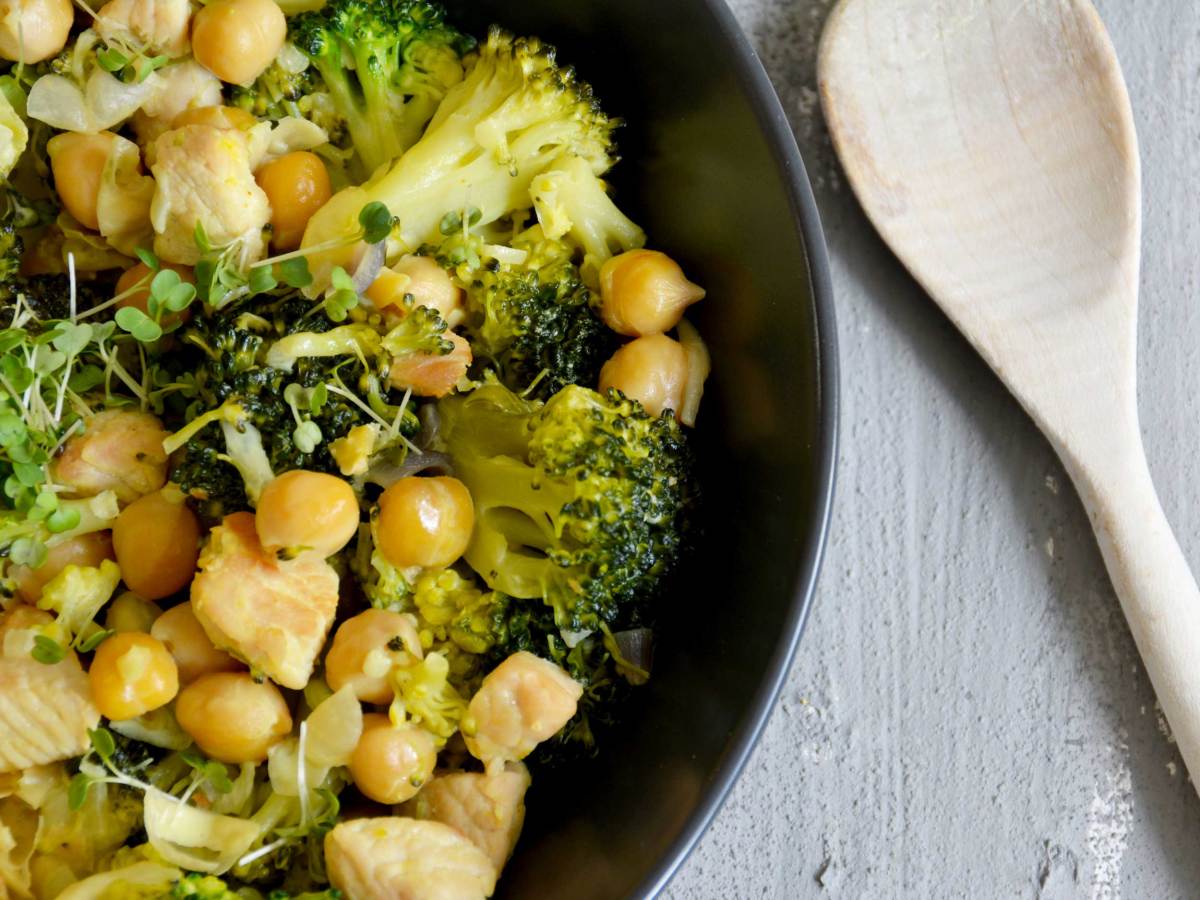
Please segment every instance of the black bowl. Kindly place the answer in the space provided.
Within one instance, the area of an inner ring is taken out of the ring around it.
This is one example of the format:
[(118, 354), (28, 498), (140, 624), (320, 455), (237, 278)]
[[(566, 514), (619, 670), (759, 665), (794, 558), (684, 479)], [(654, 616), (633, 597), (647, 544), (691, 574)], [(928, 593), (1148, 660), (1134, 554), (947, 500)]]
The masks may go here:
[(652, 895), (662, 888), (706, 827), (750, 754), (788, 669), (810, 604), (828, 523), (836, 445), (836, 371), (835, 330), (823, 236), (808, 180), (783, 111), (757, 59), (722, 0), (460, 0), (449, 3), (456, 22), (481, 36), (491, 22), (545, 39), (594, 86), (605, 110), (627, 120), (619, 138), (623, 160), (612, 173), (618, 204), (647, 229), (651, 246), (667, 250), (709, 294), (694, 313), (713, 354), (713, 369), (695, 438), (705, 495), (702, 544), (660, 616), (653, 679), (632, 701), (619, 734), (608, 736), (599, 758), (577, 769), (538, 774), (530, 793), (525, 831), (501, 881), (498, 896), (517, 898), (608, 898)]

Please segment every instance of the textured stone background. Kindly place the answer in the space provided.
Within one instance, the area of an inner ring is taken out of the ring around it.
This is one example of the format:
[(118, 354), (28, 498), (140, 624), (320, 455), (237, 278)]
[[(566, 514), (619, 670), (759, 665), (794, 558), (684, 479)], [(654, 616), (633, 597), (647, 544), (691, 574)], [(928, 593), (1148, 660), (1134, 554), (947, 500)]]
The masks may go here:
[[(761, 744), (716, 822), (670, 886), (672, 898), (1153, 898), (1200, 898), (1200, 804), (1159, 714), (1078, 500), (1046, 443), (999, 384), (876, 238), (844, 183), (822, 124), (815, 89), (815, 49), (832, 0), (730, 0), (780, 93), (813, 180), (828, 236), (837, 298), (843, 377), (842, 451), (834, 529), (817, 604), (791, 677)], [(1191, 0), (1096, 0), (1124, 63), (1142, 140), (1146, 206), (1140, 349), (1141, 400), (1148, 455), (1166, 508), (1189, 558), (1200, 565), (1200, 327), (1197, 186), (1200, 182), (1200, 5)]]

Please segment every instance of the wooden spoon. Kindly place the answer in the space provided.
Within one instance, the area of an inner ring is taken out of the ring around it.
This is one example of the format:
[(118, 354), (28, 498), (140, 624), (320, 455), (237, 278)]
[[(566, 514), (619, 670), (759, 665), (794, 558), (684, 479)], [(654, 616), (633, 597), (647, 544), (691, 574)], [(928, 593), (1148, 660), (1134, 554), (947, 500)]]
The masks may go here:
[(1200, 591), (1159, 504), (1144, 454), (1136, 405), (1136, 328), (1140, 248), (1140, 164), (1129, 98), (1111, 42), (1094, 7), (1086, 0), (842, 0), (825, 28), (818, 67), (825, 117), (850, 182), (871, 220), (900, 259), (1012, 391), (1054, 446), (1081, 495), (1136, 643), (1193, 780), (1200, 784)]

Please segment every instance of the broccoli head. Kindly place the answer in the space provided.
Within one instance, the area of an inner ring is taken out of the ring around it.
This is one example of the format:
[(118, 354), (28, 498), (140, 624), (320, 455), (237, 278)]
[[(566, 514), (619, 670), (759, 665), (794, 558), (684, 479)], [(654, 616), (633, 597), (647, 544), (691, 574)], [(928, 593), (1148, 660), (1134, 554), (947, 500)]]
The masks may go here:
[[(519, 239), (513, 246), (526, 254), (521, 263), (503, 263), (493, 258), (472, 269), (461, 264), (453, 268), (466, 285), (467, 329), (478, 361), (494, 370), (502, 383), (514, 391), (523, 392), (533, 388), (529, 395), (543, 400), (570, 384), (596, 385), (601, 366), (616, 348), (617, 338), (602, 322), (597, 313), (598, 298), (584, 283), (566, 245), (550, 241), (525, 242)], [(455, 260), (438, 253), (443, 265), (454, 266)]]
[(399, 156), (416, 141), (448, 89), (463, 79), (462, 56), (475, 42), (446, 23), (444, 9), (426, 0), (330, 0), (321, 9), (294, 16), (289, 23), (289, 40), (307, 56), (323, 80), (338, 115), (346, 123), (354, 148), (368, 174)]
[[(392, 236), (409, 251), (438, 239), (444, 217), (471, 209), (470, 223), (484, 227), (516, 212), (531, 209), (530, 184), (535, 177), (565, 157), (581, 157), (594, 173), (601, 174), (615, 162), (611, 135), (618, 122), (602, 113), (589, 86), (578, 79), (572, 69), (557, 66), (553, 49), (534, 38), (524, 39), (494, 29), (468, 66), (464, 80), (449, 89), (421, 138), (389, 167), (377, 171), (367, 183), (338, 192), (310, 221), (303, 244), (308, 247), (349, 238), (360, 230), (358, 214), (368, 202), (381, 201), (390, 209), (404, 211)], [(319, 286), (340, 257), (315, 253), (310, 259)]]
[(680, 554), (693, 491), (688, 476), (689, 456), (681, 430), (672, 417), (651, 417), (635, 402), (613, 393), (606, 397), (584, 387), (569, 385), (544, 404), (527, 401), (494, 382), (465, 395), (440, 400), (443, 448), (475, 502), (476, 526), (464, 559), (492, 589), (516, 598), (540, 598), (553, 609), (556, 626), (573, 639), (606, 627), (628, 627), (641, 602), (655, 596), (661, 580)]
[(276, 60), (250, 85), (233, 87), (229, 102), (261, 119), (278, 120), (289, 116), (307, 119), (325, 130), (331, 143), (340, 147), (345, 145), (348, 123), (330, 95), (316, 70), (310, 66), (299, 72), (285, 68)]
[[(170, 367), (181, 390), (173, 396), (191, 401), (168, 411), (167, 420), (195, 425), (200, 413), (213, 412), (213, 418), (187, 437), (173, 463), (172, 478), (197, 499), (207, 517), (214, 519), (247, 506), (251, 470), (279, 473), (298, 468), (338, 472), (328, 444), (356, 426), (376, 421), (373, 415), (392, 423), (399, 417), (401, 433), (408, 437), (419, 431), (419, 423), (412, 409), (401, 411), (387, 403), (382, 372), (386, 372), (388, 356), (360, 353), (356, 335), (370, 333), (378, 345), (379, 335), (368, 326), (349, 325), (336, 328), (323, 316), (307, 316), (309, 303), (293, 296), (262, 305), (262, 297), (195, 319), (178, 333), (182, 350), (162, 363)], [(319, 440), (306, 444), (300, 425), (310, 421), (319, 431)], [(370, 412), (346, 394), (366, 396)], [(261, 451), (247, 444), (260, 441)]]

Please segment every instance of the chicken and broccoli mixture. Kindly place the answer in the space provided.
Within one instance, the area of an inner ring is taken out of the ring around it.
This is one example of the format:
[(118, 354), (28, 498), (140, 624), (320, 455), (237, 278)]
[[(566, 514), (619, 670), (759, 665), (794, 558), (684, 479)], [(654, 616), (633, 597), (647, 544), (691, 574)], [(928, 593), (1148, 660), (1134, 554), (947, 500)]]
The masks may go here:
[(480, 40), (461, 32), (428, 0), (114, 0), (94, 9), (80, 0), (0, 0), (0, 689), (0, 898), (349, 898), (487, 898), (522, 830), (526, 792), (540, 769), (596, 753), (631, 692), (650, 677), (654, 607), (686, 545), (695, 492), (687, 445), (709, 367), (707, 350), (683, 313), (705, 293), (618, 208), (603, 178), (615, 162), (614, 120), (548, 45), (494, 28)]

